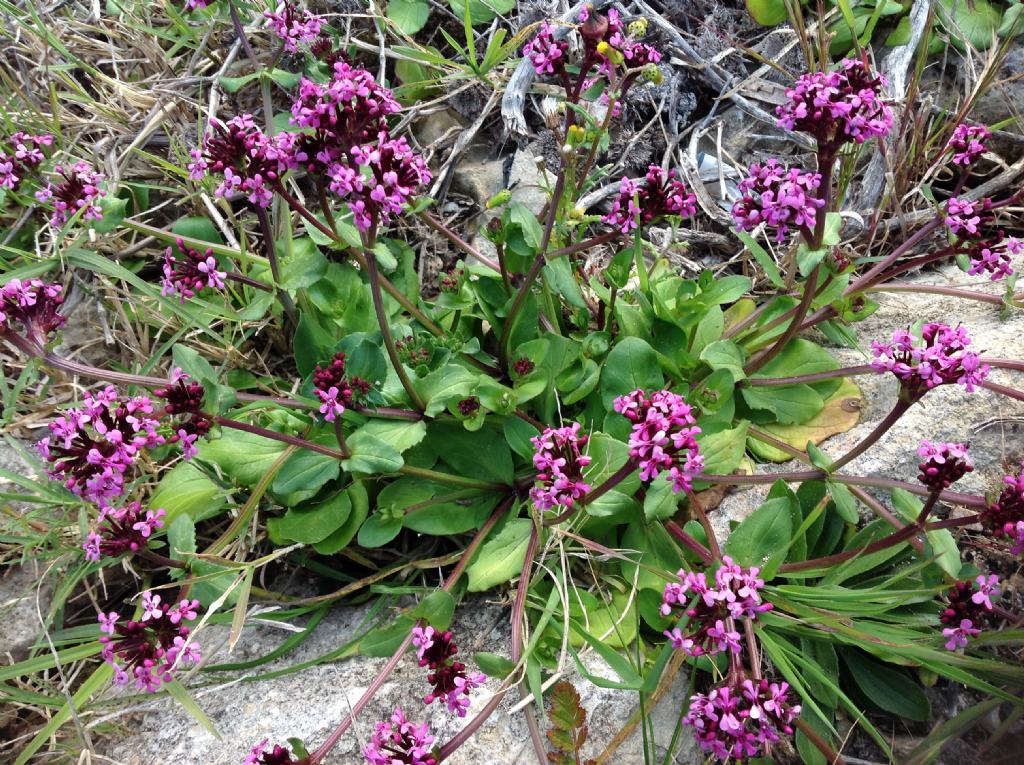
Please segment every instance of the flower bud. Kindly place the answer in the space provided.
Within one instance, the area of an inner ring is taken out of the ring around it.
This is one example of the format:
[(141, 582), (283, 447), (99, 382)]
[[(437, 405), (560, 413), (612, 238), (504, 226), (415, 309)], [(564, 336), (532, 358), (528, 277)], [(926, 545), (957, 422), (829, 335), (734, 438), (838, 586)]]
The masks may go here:
[(618, 66), (623, 64), (625, 59), (622, 53), (603, 40), (597, 47), (597, 52), (608, 59), (612, 64)]
[(630, 37), (637, 38), (642, 37), (647, 34), (648, 22), (646, 18), (639, 18), (629, 23), (627, 29)]
[(503, 189), (491, 197), (485, 204), (485, 209), (489, 210), (503, 205), (510, 201), (512, 194), (511, 190), (507, 189)]
[(586, 20), (579, 28), (579, 32), (584, 41), (591, 44), (595, 44), (602, 40), (608, 32), (609, 22), (607, 16), (590, 11)]
[(664, 79), (661, 69), (655, 63), (648, 63), (643, 67), (642, 74), (644, 79), (656, 85), (661, 85)]
[(568, 129), (567, 136), (567, 144), (573, 147), (577, 147), (583, 144), (586, 139), (587, 133), (586, 129), (578, 125), (573, 125)]

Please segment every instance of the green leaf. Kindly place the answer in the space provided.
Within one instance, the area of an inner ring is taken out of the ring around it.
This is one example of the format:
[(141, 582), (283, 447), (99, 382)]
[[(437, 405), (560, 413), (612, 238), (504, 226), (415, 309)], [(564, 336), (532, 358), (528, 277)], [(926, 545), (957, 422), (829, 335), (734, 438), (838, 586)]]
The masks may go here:
[(450, 401), (467, 397), (477, 381), (477, 376), (461, 365), (450, 363), (432, 372), (417, 382), (417, 389), (426, 402), (425, 415), (434, 416), (444, 411)]
[(403, 517), (388, 515), (378, 512), (369, 517), (360, 528), (357, 537), (358, 544), (364, 547), (373, 548), (382, 546), (393, 540), (403, 528)]
[(788, 12), (784, 0), (746, 0), (746, 7), (752, 18), (759, 24), (763, 26), (774, 26), (782, 23), (786, 21), (788, 17)]
[(1008, 6), (1005, 11), (1002, 18), (1002, 22), (997, 32), (1002, 39), (1011, 36), (1015, 37), (1024, 33), (1024, 3), (1017, 2)]
[(429, 443), (435, 446), (439, 457), (461, 475), (475, 478), (488, 479), (511, 484), (514, 477), (514, 467), (511, 452), (502, 432), (492, 427), (485, 427), (475, 432), (468, 432), (458, 422), (432, 422), (428, 427)]
[(331, 555), (346, 547), (356, 535), (358, 530), (367, 517), (369, 510), (368, 496), (362, 482), (356, 482), (349, 486), (345, 491), (351, 502), (351, 509), (348, 519), (336, 531), (320, 542), (313, 545), (317, 552), (326, 555)]
[(199, 449), (199, 458), (217, 464), (226, 475), (238, 483), (247, 487), (253, 486), (263, 478), (287, 446), (282, 442), (244, 431), (224, 429), (220, 438), (203, 442)]
[(424, 619), (437, 630), (444, 631), (450, 626), (456, 605), (454, 597), (447, 591), (438, 589), (432, 592), (418, 604), (411, 614), (412, 618)]
[[(959, 548), (950, 530), (946, 529), (939, 529), (926, 532), (926, 538), (931, 548), (931, 553), (936, 556), (936, 562), (950, 577), (958, 578), (962, 564)], [(907, 520), (911, 522), (916, 521), (918, 515), (923, 507), (923, 503), (916, 497), (905, 490), (896, 488), (892, 490), (893, 508)]]
[(187, 712), (195, 720), (212, 735), (217, 739), (223, 739), (215, 726), (186, 688), (177, 680), (172, 680), (163, 684), (168, 692)]
[(700, 448), (700, 452), (704, 459), (704, 470), (709, 473), (716, 474), (730, 474), (739, 466), (744, 456), (746, 441), (746, 436), (750, 423), (744, 420), (739, 423), (735, 428), (700, 433), (696, 438)]
[(603, 405), (610, 411), (614, 398), (629, 393), (640, 387), (648, 391), (661, 389), (664, 381), (656, 353), (647, 342), (637, 337), (625, 337), (610, 352), (605, 363), (600, 386)]
[(268, 530), (272, 538), (289, 540), (306, 544), (314, 544), (324, 540), (344, 525), (351, 514), (352, 504), (347, 492), (342, 490), (323, 500), (310, 503), (304, 503), (288, 509), (284, 516), (279, 518), (269, 518), (267, 522)]
[(965, 41), (978, 51), (985, 51), (994, 43), (996, 34), (1002, 23), (1002, 14), (986, 0), (938, 0), (937, 5), (941, 10), (939, 17), (948, 32), (954, 45), (962, 50)]
[(302, 449), (289, 457), (279, 471), (272, 484), (272, 490), (275, 495), (284, 496), (300, 491), (314, 493), (327, 482), (338, 477), (340, 470), (340, 461), (334, 457), (306, 449)]
[(529, 519), (509, 519), (494, 537), (490, 538), (483, 544), (471, 563), (466, 568), (469, 592), (482, 592), (508, 581), (521, 571), (533, 526)]
[(570, 622), (573, 632), (579, 635), (608, 665), (619, 677), (621, 682), (612, 681), (589, 673), (574, 650), (570, 647), (580, 672), (585, 677), (599, 687), (623, 690), (638, 690), (644, 686), (644, 679), (625, 658), (606, 642), (591, 634), (573, 618)]
[(393, 448), (399, 453), (403, 453), (421, 442), (426, 435), (427, 431), (426, 425), (423, 421), (409, 422), (405, 421), (371, 420), (359, 428), (357, 432), (373, 436)]
[(277, 251), (281, 254), (280, 271), (282, 288), (291, 291), (312, 286), (326, 274), (328, 262), (310, 237), (300, 237), (289, 240), (277, 241)]
[(170, 557), (181, 560), (185, 554), (194, 554), (197, 549), (196, 544), (195, 525), (191, 517), (187, 514), (180, 514), (167, 527), (167, 538)]
[(227, 93), (236, 93), (248, 83), (260, 77), (262, 69), (239, 77), (219, 76), (218, 81), (220, 85)]
[[(747, 248), (765, 273), (765, 275), (773, 285), (779, 288), (785, 288), (785, 283), (774, 260), (768, 252), (747, 232), (732, 229), (733, 232)], [(777, 2), (781, 7), (784, 0), (761, 0), (761, 2)], [(783, 21), (785, 18), (785, 10), (783, 6)]]
[(786, 387), (763, 387), (743, 388), (740, 392), (746, 403), (752, 408), (771, 411), (780, 423), (799, 424), (808, 421), (824, 409), (824, 400), (814, 389), (807, 385), (800, 384)]
[(793, 534), (791, 499), (780, 497), (768, 501), (763, 504), (734, 530), (723, 548), (738, 564), (745, 566), (757, 566), (761, 568), (761, 576), (768, 582), (784, 559)]
[(828, 481), (828, 487), (838, 515), (846, 522), (855, 524), (859, 521), (858, 502), (847, 486), (833, 481)]
[[(474, 25), (490, 22), (498, 14), (508, 14), (515, 6), (516, 0), (468, 0), (468, 8), (470, 21)], [(450, 8), (459, 19), (466, 17), (467, 0), (449, 0)]]
[(856, 649), (845, 649), (839, 654), (849, 670), (849, 676), (871, 703), (899, 718), (925, 722), (929, 720), (931, 711), (930, 704), (921, 687), (910, 679), (902, 670), (890, 664), (884, 664)]
[(218, 514), (227, 502), (219, 486), (191, 462), (182, 462), (164, 474), (150, 498), (149, 506), (153, 508), (163, 508), (166, 512), (165, 522), (172, 525), (179, 516), (187, 515), (194, 521), (200, 521)]
[[(776, 378), (807, 375), (839, 369), (839, 364), (829, 352), (815, 343), (805, 339), (799, 338), (789, 342), (784, 349), (752, 377), (756, 379)], [(834, 383), (831, 387), (838, 387), (838, 381)]]
[(722, 369), (726, 370), (732, 375), (734, 382), (738, 382), (746, 377), (743, 367), (745, 360), (743, 350), (734, 342), (730, 340), (719, 340), (710, 344), (700, 352), (700, 359), (704, 361), (714, 370)]
[(666, 473), (662, 473), (648, 486), (644, 499), (644, 517), (649, 521), (663, 520), (673, 517), (678, 507), (679, 495), (673, 491), (673, 482)]
[(502, 679), (508, 676), (515, 669), (516, 664), (505, 657), (489, 652), (478, 652), (474, 654), (474, 661), (479, 669), (487, 676)]
[(395, 448), (379, 438), (360, 428), (346, 440), (352, 456), (340, 464), (346, 471), (373, 474), (382, 473), (386, 474), (396, 472), (405, 464), (402, 456)]
[(387, 0), (387, 17), (393, 21), (404, 34), (411, 35), (421, 30), (427, 22), (430, 9), (428, 0)]

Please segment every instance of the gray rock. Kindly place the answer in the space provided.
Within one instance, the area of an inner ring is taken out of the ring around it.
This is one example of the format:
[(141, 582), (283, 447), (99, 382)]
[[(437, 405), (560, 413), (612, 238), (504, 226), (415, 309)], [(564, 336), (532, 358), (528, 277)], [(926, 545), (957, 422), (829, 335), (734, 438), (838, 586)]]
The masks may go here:
[[(171, 700), (149, 702), (134, 714), (129, 738), (103, 744), (103, 753), (122, 765), (173, 763), (179, 765), (239, 764), (252, 745), (264, 739), (283, 743), (287, 737), (301, 737), (311, 749), (322, 741), (362, 694), (386, 660), (360, 657), (322, 664), (261, 682), (260, 675), (319, 657), (337, 649), (364, 629), (365, 608), (337, 608), (321, 622), (317, 630), (293, 654), (252, 672), (243, 682), (233, 680), (194, 691), (195, 697), (223, 736), (218, 741)], [(384, 719), (400, 706), (411, 720), (427, 722), (440, 744), (449, 739), (485, 705), (500, 683), (492, 678), (475, 695), (467, 718), (458, 719), (436, 704), (427, 707), (420, 701), (427, 688), (425, 673), (409, 652), (326, 760), (332, 765), (364, 763), (359, 751), (370, 737), (375, 720)], [(517, 765), (535, 761), (523, 712), (511, 713), (511, 707), (520, 700), (513, 689), (495, 713), (448, 761), (454, 765)], [(636, 694), (598, 688), (580, 677), (569, 658), (566, 675), (576, 686), (588, 715), (590, 735), (584, 755), (596, 757), (623, 728), (636, 709)], [(508, 608), (481, 599), (461, 605), (453, 629), (461, 637), (460, 654), (467, 657), (480, 650), (509, 654)], [(671, 741), (687, 691), (687, 673), (682, 670), (652, 713), (657, 748), (663, 755)], [(241, 661), (266, 654), (288, 636), (280, 628), (263, 627), (247, 629), (233, 656), (222, 651), (205, 662)], [(612, 761), (632, 763), (644, 761), (642, 737), (638, 728), (618, 749)], [(675, 763), (701, 763), (689, 737), (678, 744)], [(612, 678), (615, 674), (592, 652), (583, 659), (590, 673)], [(223, 628), (208, 628), (198, 635), (205, 649), (225, 640)], [(192, 685), (207, 678), (200, 674), (190, 679)]]

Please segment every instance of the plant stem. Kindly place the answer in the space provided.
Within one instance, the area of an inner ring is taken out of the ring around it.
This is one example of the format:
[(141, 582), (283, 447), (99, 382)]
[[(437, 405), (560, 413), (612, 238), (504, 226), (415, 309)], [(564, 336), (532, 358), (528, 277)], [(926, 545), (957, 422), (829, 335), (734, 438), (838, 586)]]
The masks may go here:
[(867, 292), (898, 293), (915, 293), (945, 295), (1003, 306), (1005, 302), (1001, 296), (957, 288), (934, 285), (923, 285), (896, 283), (892, 283), (869, 288)]
[(597, 235), (589, 239), (561, 248), (551, 251), (547, 257), (550, 260), (588, 250), (588, 249), (613, 240), (621, 236), (621, 231), (614, 229), (613, 230)]
[(899, 398), (893, 408), (860, 443), (844, 455), (832, 463), (831, 470), (837, 470), (861, 455), (884, 435), (915, 402)]
[[(411, 629), (409, 634), (381, 670), (361, 697), (353, 705), (349, 714), (339, 724), (324, 742), (306, 759), (299, 762), (307, 765), (313, 765), (320, 762), (337, 743), (351, 725), (355, 718), (367, 705), (400, 661), (412, 640)], [(498, 506), (489, 518), (477, 532), (442, 586), (442, 590), (449, 592), (456, 583), (484, 539), (500, 518), (508, 511), (515, 499), (514, 495), (510, 496)]]
[(379, 281), (380, 277), (377, 266), (376, 257), (373, 251), (373, 229), (366, 238), (366, 244), (365, 254), (369, 283), (375, 312), (381, 332), (383, 341), (391, 363), (414, 408), (422, 413), (427, 406), (413, 384), (398, 354), (384, 305)]
[(298, 321), (296, 307), (290, 295), (281, 285), (281, 278), (279, 264), (276, 255), (276, 248), (272, 228), (265, 208), (255, 204), (254, 207), (263, 237), (265, 250), (275, 284), (278, 298), (292, 327), (297, 327)]
[[(802, 299), (791, 322), (783, 333), (772, 346), (753, 358), (744, 370), (748, 376), (763, 368), (773, 358), (786, 347), (790, 340), (797, 335), (813, 301), (816, 285), (822, 267), (818, 264), (804, 283)], [(819, 216), (823, 220), (824, 216)]]
[(227, 272), (225, 275), (226, 278), (262, 291), (272, 291), (275, 289), (272, 286), (258, 280), (236, 272)]
[(339, 451), (346, 459), (351, 457), (351, 452), (347, 444), (343, 428), (343, 421), (341, 417), (335, 416), (333, 423), (334, 432), (339, 446)]
[(668, 532), (688, 549), (699, 557), (705, 565), (709, 565), (714, 559), (710, 551), (697, 540), (686, 532), (674, 520), (666, 520), (663, 524), (665, 528)]
[(751, 387), (776, 387), (812, 383), (830, 379), (876, 373), (875, 369), (869, 364), (865, 364), (812, 374), (780, 378), (749, 378), (741, 384)]
[(895, 262), (912, 248), (942, 225), (942, 219), (937, 216), (912, 235), (885, 258), (856, 280), (844, 292), (844, 296), (849, 296), (866, 290), (884, 279), (884, 273)]
[(396, 472), (406, 475), (413, 476), (454, 486), (477, 489), (483, 491), (493, 491), (508, 490), (508, 486), (502, 483), (479, 480), (409, 465), (405, 465)]
[(708, 542), (708, 548), (712, 557), (712, 561), (717, 561), (721, 560), (721, 550), (719, 545), (713, 528), (707, 515), (704, 510), (702, 505), (690, 488), (686, 488), (686, 494), (690, 502), (691, 510), (696, 514), (699, 521), (704, 529)]
[(978, 385), (981, 387), (1019, 401), (1024, 401), (1024, 393), (1016, 389), (996, 383), (988, 381), (983, 381)]

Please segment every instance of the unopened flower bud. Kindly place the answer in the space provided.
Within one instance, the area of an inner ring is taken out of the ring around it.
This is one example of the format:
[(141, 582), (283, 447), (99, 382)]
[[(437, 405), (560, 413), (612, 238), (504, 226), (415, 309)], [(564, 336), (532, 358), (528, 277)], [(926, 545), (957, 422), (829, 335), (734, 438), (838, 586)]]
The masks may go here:
[(585, 210), (580, 207), (574, 207), (569, 213), (569, 218), (575, 221), (579, 221), (583, 219), (585, 215)]
[(608, 31), (609, 25), (609, 21), (607, 16), (590, 11), (585, 21), (579, 28), (579, 32), (583, 40), (592, 44), (603, 39)]
[(622, 53), (610, 45), (605, 41), (603, 41), (597, 45), (597, 52), (608, 59), (613, 65), (622, 65), (624, 61), (624, 57)]
[(567, 132), (567, 142), (570, 146), (577, 147), (583, 144), (586, 139), (587, 132), (586, 129), (578, 125), (571, 125)]
[(503, 189), (494, 195), (486, 202), (485, 207), (487, 211), (505, 204), (510, 201), (512, 194), (511, 190), (507, 189)]

